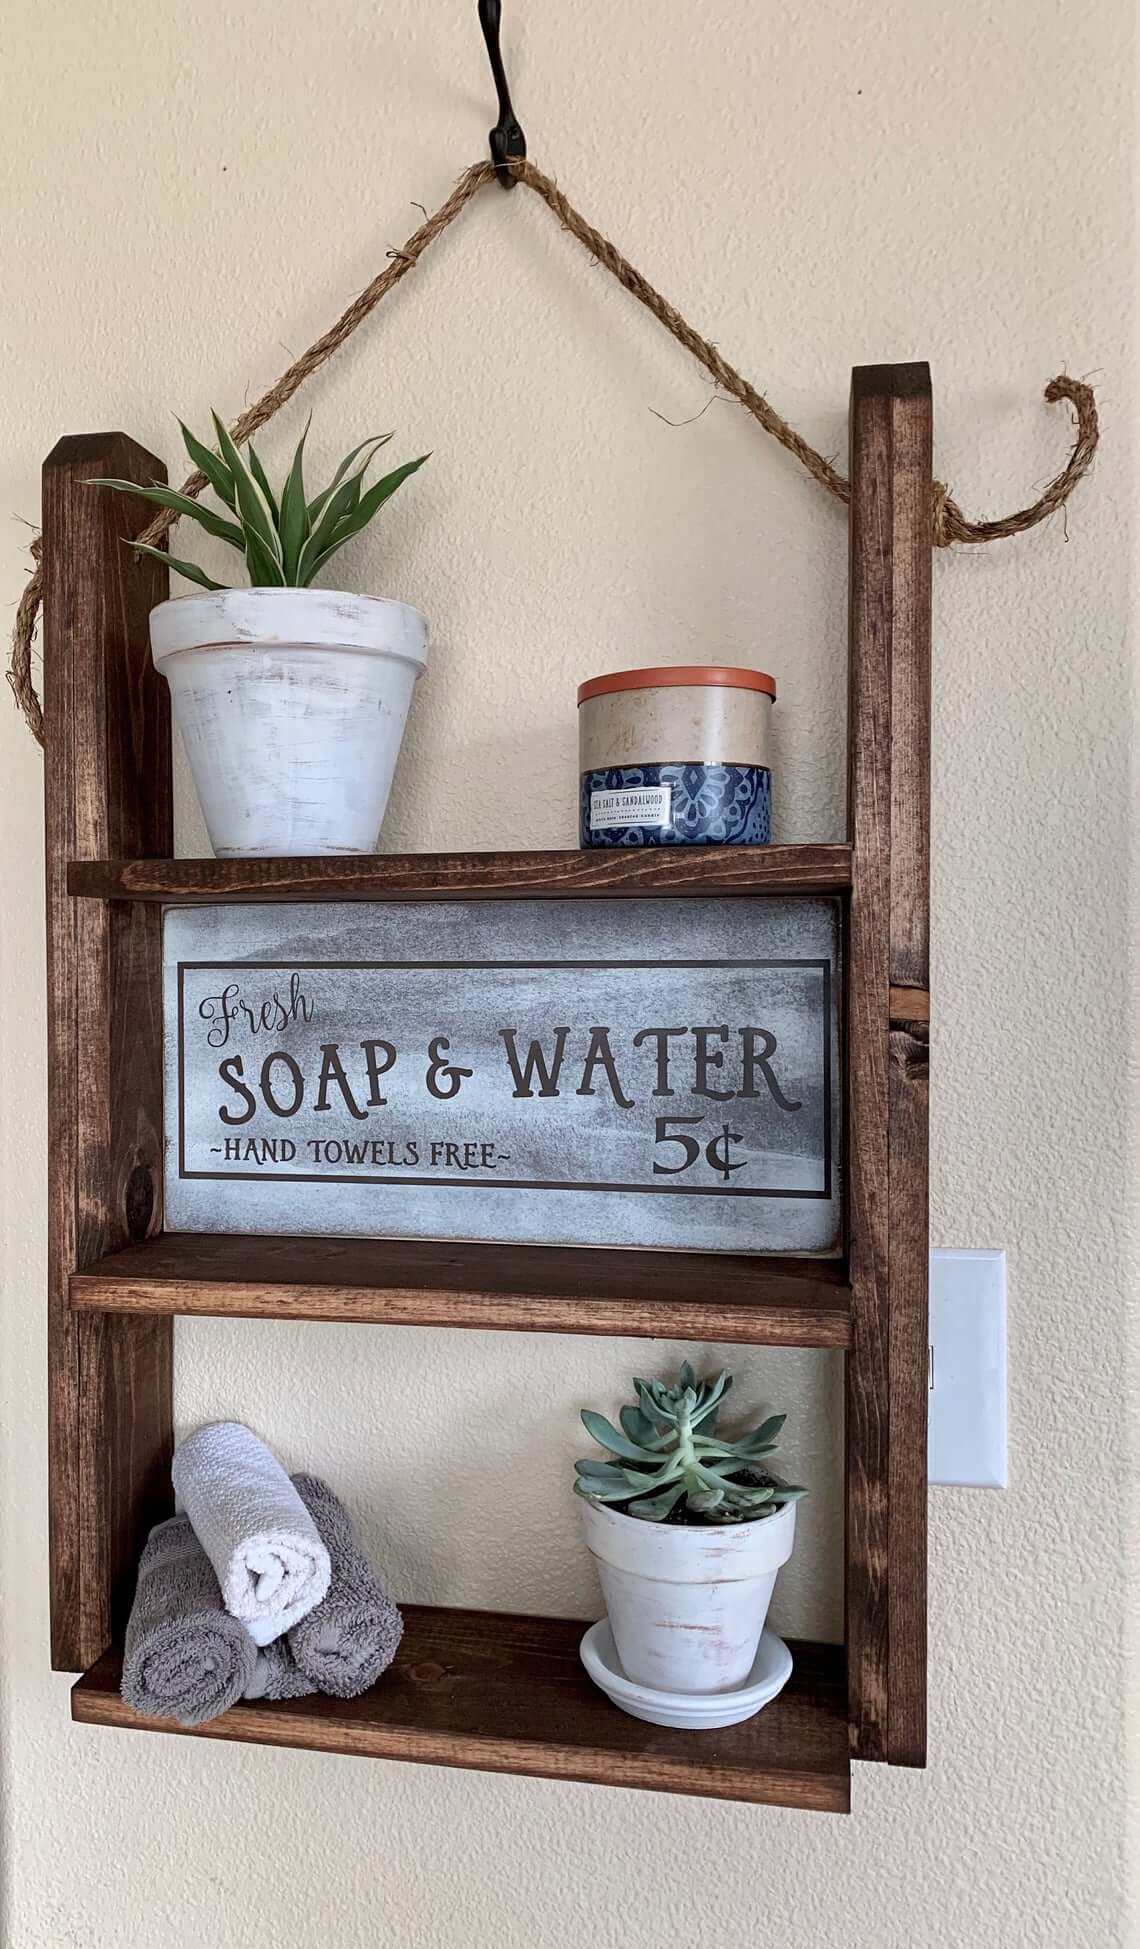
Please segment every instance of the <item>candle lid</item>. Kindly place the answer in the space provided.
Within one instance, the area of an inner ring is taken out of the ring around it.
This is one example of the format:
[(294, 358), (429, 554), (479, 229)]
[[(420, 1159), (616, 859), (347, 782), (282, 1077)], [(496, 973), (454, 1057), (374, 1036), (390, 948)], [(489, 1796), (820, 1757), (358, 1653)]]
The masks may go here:
[(776, 699), (776, 681), (766, 672), (740, 667), (709, 665), (676, 665), (625, 670), (588, 680), (579, 686), (577, 700), (579, 705), (594, 697), (617, 692), (662, 687), (722, 687), (758, 691)]

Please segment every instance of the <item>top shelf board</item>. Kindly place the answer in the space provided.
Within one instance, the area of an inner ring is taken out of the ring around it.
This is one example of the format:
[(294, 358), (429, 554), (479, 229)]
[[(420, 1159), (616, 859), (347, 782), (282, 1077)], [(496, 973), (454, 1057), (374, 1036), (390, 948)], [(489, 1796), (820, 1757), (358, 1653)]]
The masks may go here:
[(81, 897), (179, 904), (393, 900), (719, 896), (842, 892), (851, 886), (852, 854), (848, 844), (602, 849), (555, 851), (220, 859), (151, 859), (71, 861), (67, 876), (68, 892)]

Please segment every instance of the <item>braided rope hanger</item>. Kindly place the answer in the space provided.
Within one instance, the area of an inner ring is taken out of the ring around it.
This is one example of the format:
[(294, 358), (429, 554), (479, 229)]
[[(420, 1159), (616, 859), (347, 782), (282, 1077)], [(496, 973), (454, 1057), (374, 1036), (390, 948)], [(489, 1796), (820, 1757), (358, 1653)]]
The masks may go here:
[[(845, 504), (851, 495), (848, 481), (813, 447), (681, 315), (610, 242), (578, 213), (548, 176), (524, 158), (499, 164), (543, 200), (564, 228), (701, 364), (722, 392), (738, 401), (768, 434), (779, 442), (824, 489)], [(241, 444), (266, 424), (357, 329), (486, 184), (496, 181), (497, 164), (485, 160), (468, 169), (445, 201), (398, 250), (389, 251), (389, 263), (344, 312), (231, 427), (234, 443)], [(1067, 399), (1074, 408), (1077, 435), (1065, 466), (1032, 504), (1010, 515), (989, 521), (969, 521), (942, 482), (933, 483), (931, 516), (933, 545), (980, 544), (1012, 536), (1038, 525), (1066, 503), (1091, 466), (1100, 436), (1095, 399), (1090, 385), (1062, 374), (1049, 381), (1043, 394), (1050, 404)], [(31, 674), (33, 641), (43, 593), (42, 540), (38, 536), (31, 545), (35, 568), (17, 608), (7, 680), (28, 725), (41, 747), (44, 742), (44, 719)], [(162, 510), (137, 539), (153, 545), (161, 542), (179, 517), (173, 510)], [(181, 492), (195, 499), (208, 483), (197, 471), (184, 482)]]

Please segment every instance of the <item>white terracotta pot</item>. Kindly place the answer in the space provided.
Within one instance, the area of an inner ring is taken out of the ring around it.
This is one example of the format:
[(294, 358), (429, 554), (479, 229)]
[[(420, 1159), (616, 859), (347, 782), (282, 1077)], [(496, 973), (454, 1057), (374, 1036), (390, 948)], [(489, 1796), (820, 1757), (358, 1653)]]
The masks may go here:
[(786, 1504), (774, 1515), (737, 1525), (700, 1527), (648, 1522), (583, 1499), (586, 1541), (597, 1565), (617, 1652), (626, 1676), (640, 1684), (671, 1693), (716, 1694), (744, 1685), (752, 1671), (778, 1570), (789, 1558), (794, 1543), (795, 1503)]
[(169, 681), (175, 718), (183, 740), (214, 850), (218, 857), (366, 853), (375, 850), (414, 685), (426, 665), (426, 621), (418, 611), (398, 601), (323, 590), (241, 589), (170, 599), (151, 612), (150, 633), (154, 664)]

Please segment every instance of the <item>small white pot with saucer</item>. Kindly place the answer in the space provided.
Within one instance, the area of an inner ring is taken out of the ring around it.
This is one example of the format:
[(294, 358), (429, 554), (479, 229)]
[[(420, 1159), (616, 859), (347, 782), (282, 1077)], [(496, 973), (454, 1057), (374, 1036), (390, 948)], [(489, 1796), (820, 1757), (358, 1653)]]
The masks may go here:
[[(728, 1724), (751, 1715), (774, 1694), (768, 1687), (781, 1671), (776, 1691), (789, 1675), (792, 1663), (779, 1639), (768, 1633), (767, 1657), (760, 1659), (761, 1639), (778, 1571), (791, 1555), (795, 1531), (795, 1503), (788, 1502), (770, 1516), (727, 1525), (650, 1522), (585, 1499), (582, 1506), (587, 1543), (595, 1560), (607, 1606), (610, 1640), (598, 1625), (583, 1644), (583, 1657), (591, 1674), (626, 1711), (634, 1709), (628, 1689), (605, 1682), (611, 1674), (654, 1696), (647, 1702), (661, 1712), (661, 1698), (672, 1698), (679, 1716), (653, 1720), (663, 1724)], [(694, 1717), (693, 1704), (715, 1709), (710, 1717)], [(613, 1675), (613, 1653), (620, 1669)]]
[(748, 1718), (777, 1695), (791, 1673), (791, 1655), (765, 1624), (778, 1572), (791, 1555), (795, 1534), (795, 1503), (806, 1491), (773, 1475), (766, 1463), (787, 1417), (779, 1413), (729, 1436), (717, 1425), (733, 1379), (728, 1370), (701, 1378), (685, 1359), (674, 1381), (634, 1378), (637, 1402), (621, 1407), (618, 1427), (595, 1410), (582, 1410), (581, 1422), (608, 1459), (584, 1458), (575, 1463), (575, 1492), (582, 1501), (586, 1540), (598, 1571), (609, 1615), (585, 1634), (580, 1654), (592, 1678), (622, 1710), (660, 1725), (694, 1729), (730, 1725)]

